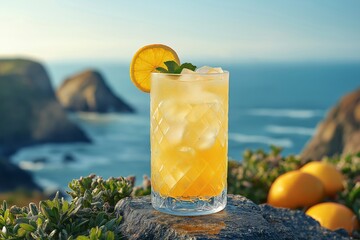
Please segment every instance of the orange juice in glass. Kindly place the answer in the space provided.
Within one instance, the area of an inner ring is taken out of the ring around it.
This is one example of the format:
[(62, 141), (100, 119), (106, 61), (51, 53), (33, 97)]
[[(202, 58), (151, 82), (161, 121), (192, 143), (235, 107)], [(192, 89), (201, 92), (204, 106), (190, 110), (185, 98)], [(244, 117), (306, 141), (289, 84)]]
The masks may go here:
[(171, 214), (193, 216), (214, 213), (223, 209), (226, 204), (227, 174), (228, 128), (228, 101), (229, 73), (225, 71), (215, 72), (210, 70), (205, 73), (186, 71), (180, 74), (156, 73), (151, 73), (151, 90), (150, 94), (151, 104), (150, 116), (151, 126), (151, 171), (152, 193), (152, 204), (155, 209)]

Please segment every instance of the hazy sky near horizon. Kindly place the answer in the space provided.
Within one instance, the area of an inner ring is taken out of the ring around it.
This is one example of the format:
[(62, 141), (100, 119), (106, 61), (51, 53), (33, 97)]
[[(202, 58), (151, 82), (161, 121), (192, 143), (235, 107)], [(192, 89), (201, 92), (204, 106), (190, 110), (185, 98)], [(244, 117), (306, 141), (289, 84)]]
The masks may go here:
[(0, 56), (24, 56), (47, 60), (118, 60), (128, 62), (139, 47), (152, 43), (163, 43), (176, 49), (181, 59), (189, 61), (193, 59), (218, 59), (226, 61), (261, 61), (352, 60), (360, 60), (360, 0), (339, 1), (335, 0), (309, 0), (297, 1), (293, 0), (251, 1), (228, 0), (224, 1), (199, 0), (193, 1), (149, 1), (87, 0), (0, 0)]

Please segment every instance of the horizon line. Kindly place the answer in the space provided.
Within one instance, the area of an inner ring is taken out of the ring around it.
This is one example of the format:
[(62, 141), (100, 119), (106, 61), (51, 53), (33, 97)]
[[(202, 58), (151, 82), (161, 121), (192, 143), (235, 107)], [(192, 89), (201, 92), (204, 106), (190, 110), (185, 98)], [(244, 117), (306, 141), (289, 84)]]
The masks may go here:
[[(212, 63), (216, 62), (229, 64), (240, 63), (302, 63), (360, 63), (360, 58), (249, 58), (232, 58), (204, 58), (194, 57), (191, 62), (205, 62)], [(82, 62), (90, 62), (109, 63), (113, 63), (130, 64), (131, 58), (127, 59), (121, 58), (106, 58), (88, 57), (74, 58), (70, 57), (58, 58), (49, 58), (47, 59), (39, 57), (27, 55), (28, 54), (17, 54), (15, 55), (0, 55), (0, 60), (7, 59), (26, 59), (43, 63), (49, 63)]]

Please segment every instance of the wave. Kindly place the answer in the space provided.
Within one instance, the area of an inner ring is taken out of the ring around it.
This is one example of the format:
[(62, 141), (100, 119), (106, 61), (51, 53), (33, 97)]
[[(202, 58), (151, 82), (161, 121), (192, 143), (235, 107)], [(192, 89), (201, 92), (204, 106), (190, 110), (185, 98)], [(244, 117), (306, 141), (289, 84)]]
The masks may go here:
[(315, 130), (316, 129), (303, 127), (290, 126), (286, 126), (268, 125), (270, 126), (266, 126), (265, 130), (268, 132), (278, 134), (295, 134), (302, 135), (311, 136), (314, 134)]
[(65, 154), (77, 152), (81, 153), (83, 152), (87, 152), (93, 145), (88, 144), (84, 143), (68, 143), (64, 144), (46, 144), (34, 146), (27, 147), (22, 149), (15, 154), (10, 157), (12, 162), (20, 165), (21, 162), (23, 162), (22, 165), (24, 168), (33, 169), (39, 169), (43, 167), (46, 163), (34, 163), (33, 160), (39, 158), (44, 158), (49, 159), (55, 162), (61, 162)]
[(27, 161), (22, 161), (19, 163), (19, 167), (24, 170), (33, 171), (35, 171), (43, 169), (45, 166), (45, 164), (41, 163), (35, 163)]
[(134, 114), (109, 113), (103, 114), (88, 112), (80, 112), (76, 113), (73, 113), (69, 115), (72, 119), (76, 120), (78, 119), (89, 122), (98, 123), (120, 122), (135, 125), (142, 125), (146, 126), (149, 125), (148, 120), (146, 117), (140, 115)]
[(293, 146), (293, 142), (290, 139), (286, 138), (273, 138), (265, 136), (252, 135), (248, 135), (236, 133), (230, 133), (229, 135), (229, 139), (240, 143), (261, 143), (269, 145), (274, 145), (283, 147), (287, 147), (289, 148)]
[(319, 110), (315, 110), (297, 109), (278, 109), (264, 108), (261, 108), (257, 109), (252, 109), (248, 111), (248, 114), (258, 116), (278, 117), (299, 118), (303, 118), (301, 119), (307, 118), (311, 118), (323, 115), (323, 111)]
[(132, 134), (134, 135), (129, 134), (125, 135), (121, 133), (115, 134), (110, 134), (99, 136), (98, 136), (94, 139), (94, 143), (95, 142), (103, 143), (104, 141), (115, 142), (119, 141), (127, 143), (134, 143), (138, 144), (138, 143), (143, 141), (144, 139), (148, 139), (149, 137), (147, 132), (143, 133), (144, 132), (141, 132), (137, 135)]
[(36, 177), (35, 178), (36, 183), (42, 187), (43, 188), (45, 192), (49, 193), (53, 193), (55, 191), (60, 190), (58, 189), (62, 187), (60, 186), (59, 185), (59, 184), (46, 178)]

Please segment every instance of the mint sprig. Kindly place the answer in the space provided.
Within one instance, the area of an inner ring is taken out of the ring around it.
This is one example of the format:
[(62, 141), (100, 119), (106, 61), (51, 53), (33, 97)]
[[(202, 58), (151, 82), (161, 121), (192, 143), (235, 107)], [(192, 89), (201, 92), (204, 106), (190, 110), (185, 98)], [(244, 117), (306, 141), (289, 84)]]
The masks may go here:
[(183, 69), (185, 68), (190, 70), (195, 71), (196, 68), (197, 67), (190, 63), (184, 63), (180, 65), (174, 61), (167, 61), (163, 63), (166, 65), (167, 69), (166, 69), (162, 67), (157, 67), (156, 70), (161, 73), (165, 73), (180, 74)]

